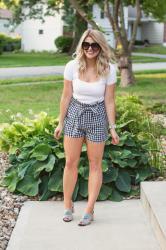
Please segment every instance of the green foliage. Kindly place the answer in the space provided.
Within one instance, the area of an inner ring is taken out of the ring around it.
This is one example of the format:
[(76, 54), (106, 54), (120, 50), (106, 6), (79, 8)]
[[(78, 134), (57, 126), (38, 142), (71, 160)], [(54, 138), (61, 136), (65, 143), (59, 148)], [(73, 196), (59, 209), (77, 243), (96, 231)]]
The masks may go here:
[(70, 48), (72, 44), (73, 39), (72, 37), (64, 36), (60, 36), (55, 39), (55, 44), (59, 52), (69, 52)]
[(160, 137), (165, 132), (161, 123), (155, 123), (152, 119), (152, 118), (149, 111), (148, 113), (147, 111), (138, 97), (133, 95), (128, 95), (121, 97), (117, 97), (117, 122), (121, 128), (121, 125), (126, 124), (123, 128), (122, 130), (126, 130), (136, 135), (138, 139), (142, 140), (143, 139), (147, 141), (147, 143), (150, 155), (151, 155), (150, 159), (150, 163), (153, 167), (154, 166), (162, 171), (164, 165), (163, 161), (163, 157), (160, 152), (161, 152), (162, 148)]
[(7, 36), (3, 34), (0, 34), (0, 49), (1, 53), (4, 51), (10, 51), (19, 50), (21, 47), (21, 38), (14, 38)]
[(34, 119), (31, 119), (21, 116), (17, 118), (11, 124), (7, 124), (3, 130), (0, 134), (0, 149), (7, 152), (12, 153), (16, 150), (18, 145), (21, 141), (23, 143), (27, 142), (28, 138), (31, 138), (45, 134), (52, 134), (53, 132), (53, 126), (55, 126), (55, 122), (53, 118), (54, 117), (49, 117), (46, 112), (41, 112), (40, 114), (36, 115), (35, 115)]
[[(59, 141), (53, 138), (53, 131), (58, 121), (49, 116), (44, 111), (32, 119), (21, 117), (9, 124), (1, 131), (0, 138), (0, 149), (9, 152), (10, 167), (6, 171), (1, 185), (5, 186), (12, 192), (20, 193), (31, 196), (39, 195), (39, 200), (45, 200), (59, 192), (63, 192), (62, 180), (65, 163), (65, 158), (63, 144), (63, 134)], [(111, 143), (111, 135), (106, 143), (102, 164), (103, 178), (103, 183), (97, 200), (105, 200), (120, 201), (125, 197), (134, 193), (136, 188), (139, 193), (139, 186), (140, 182), (148, 179), (160, 173), (154, 161), (158, 149), (158, 144), (154, 144), (156, 133), (148, 124), (151, 121), (145, 122), (148, 116), (139, 99), (134, 96), (118, 97), (117, 104), (117, 111), (118, 116), (117, 121), (118, 126), (117, 130), (120, 137), (120, 143), (116, 146)], [(78, 172), (78, 178), (73, 195), (73, 200), (80, 200), (88, 197), (88, 181), (89, 171), (86, 145), (83, 145)], [(152, 143), (155, 150), (152, 150)], [(148, 132), (152, 136), (147, 136)]]
[(166, 116), (166, 104), (164, 103), (157, 102), (159, 103), (155, 103), (152, 107), (149, 107), (148, 110), (152, 111), (150, 112), (157, 114), (155, 113), (160, 114), (165, 114)]
[[(51, 134), (45, 133), (39, 135), (27, 138), (24, 142), (20, 141), (15, 152), (15, 153), (10, 154), (9, 158), (11, 166), (7, 169), (3, 180), (2, 185), (7, 187), (12, 192), (18, 192), (26, 195), (33, 196), (39, 195), (39, 200), (45, 200), (59, 192), (63, 192), (62, 180), (65, 163), (65, 158), (62, 138), (59, 140), (55, 140)], [(149, 155), (146, 146), (146, 142), (137, 140), (135, 136), (128, 131), (120, 133), (120, 143), (117, 147), (111, 144), (111, 136), (108, 141), (105, 148), (102, 167), (103, 169), (103, 184), (99, 195), (98, 200), (104, 200), (108, 199), (110, 200), (119, 201), (131, 193), (133, 185), (138, 185), (141, 181), (146, 179), (153, 174), (153, 170), (149, 165)], [(88, 185), (87, 187), (89, 171), (86, 147), (84, 146), (81, 153), (79, 169), (78, 170), (79, 174), (77, 183), (73, 195), (74, 200), (87, 198), (88, 194)]]

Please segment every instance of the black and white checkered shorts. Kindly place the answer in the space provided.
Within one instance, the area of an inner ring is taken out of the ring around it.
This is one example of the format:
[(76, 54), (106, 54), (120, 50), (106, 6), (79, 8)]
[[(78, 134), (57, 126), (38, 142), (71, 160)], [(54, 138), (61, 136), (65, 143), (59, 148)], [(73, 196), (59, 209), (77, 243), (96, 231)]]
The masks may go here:
[(104, 101), (100, 102), (97, 102), (93, 104), (88, 104), (79, 102), (79, 101), (72, 97), (64, 120), (64, 125), (63, 130), (65, 135), (76, 138), (81, 137), (85, 137), (89, 140), (95, 142), (102, 142), (107, 140), (108, 138), (108, 120), (105, 107)]

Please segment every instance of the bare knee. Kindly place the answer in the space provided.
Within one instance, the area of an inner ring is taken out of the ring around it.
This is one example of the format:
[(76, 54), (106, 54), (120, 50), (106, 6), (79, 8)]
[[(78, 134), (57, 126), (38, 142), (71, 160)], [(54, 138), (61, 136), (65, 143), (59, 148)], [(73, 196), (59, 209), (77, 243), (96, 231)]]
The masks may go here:
[(101, 166), (101, 161), (94, 159), (89, 159), (89, 167), (90, 171), (101, 171), (102, 167)]
[(77, 169), (78, 164), (79, 160), (80, 159), (75, 159), (69, 158), (71, 159), (66, 159), (65, 168), (70, 169), (74, 169), (72, 170)]

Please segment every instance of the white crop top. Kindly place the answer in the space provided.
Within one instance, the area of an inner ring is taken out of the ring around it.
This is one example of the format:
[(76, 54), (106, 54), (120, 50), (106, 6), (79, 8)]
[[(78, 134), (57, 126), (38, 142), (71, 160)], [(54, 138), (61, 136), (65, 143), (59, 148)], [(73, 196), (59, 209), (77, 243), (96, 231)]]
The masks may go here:
[(73, 97), (79, 101), (83, 103), (89, 103), (87, 104), (93, 103), (97, 101), (103, 101), (104, 99), (105, 87), (106, 85), (110, 85), (116, 83), (117, 80), (116, 71), (115, 65), (110, 63), (110, 72), (108, 76), (106, 77), (101, 77), (98, 81), (94, 82), (88, 82), (80, 80), (78, 76), (78, 63), (76, 59), (69, 61), (66, 65), (64, 71), (64, 79), (71, 81), (72, 81), (73, 89)]

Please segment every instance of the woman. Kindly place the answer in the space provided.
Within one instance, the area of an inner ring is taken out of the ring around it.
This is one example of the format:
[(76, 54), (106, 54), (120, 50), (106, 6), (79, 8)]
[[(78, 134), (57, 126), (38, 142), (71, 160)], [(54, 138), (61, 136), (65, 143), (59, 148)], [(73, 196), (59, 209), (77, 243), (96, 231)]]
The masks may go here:
[(76, 58), (68, 62), (65, 67), (64, 74), (64, 86), (60, 104), (60, 112), (59, 123), (55, 130), (54, 136), (57, 140), (60, 136), (62, 131), (64, 130), (64, 146), (66, 161), (63, 178), (64, 204), (64, 213), (63, 220), (66, 222), (73, 220), (73, 215), (74, 209), (72, 199), (72, 195), (77, 181), (78, 171), (77, 169), (79, 161), (83, 143), (86, 142), (89, 165), (88, 196), (88, 201), (83, 215), (78, 224), (78, 225), (83, 226), (90, 224), (93, 219), (94, 213), (94, 206), (100, 191), (102, 183), (102, 160), (105, 143), (110, 131), (112, 138), (112, 144), (116, 145), (120, 141), (115, 129), (115, 106), (114, 93), (116, 78), (116, 73), (115, 66), (110, 63), (110, 49), (104, 36), (99, 30), (88, 29), (83, 33), (76, 50)]

